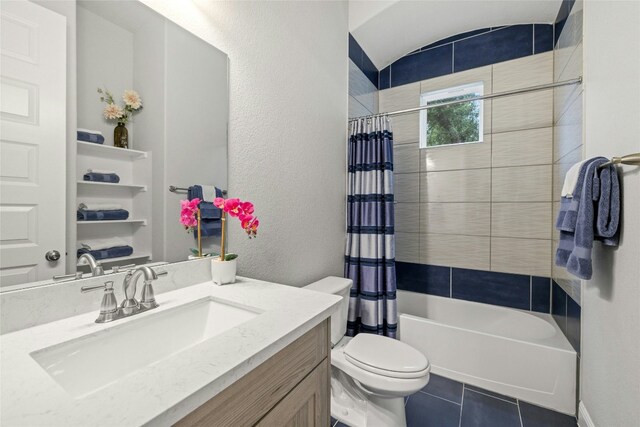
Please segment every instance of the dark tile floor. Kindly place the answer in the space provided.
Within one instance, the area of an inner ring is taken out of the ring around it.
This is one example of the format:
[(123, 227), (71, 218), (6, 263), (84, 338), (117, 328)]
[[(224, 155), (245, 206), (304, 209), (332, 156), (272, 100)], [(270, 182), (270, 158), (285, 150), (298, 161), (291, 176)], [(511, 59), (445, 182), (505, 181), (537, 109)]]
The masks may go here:
[[(575, 418), (546, 409), (506, 396), (495, 393), (476, 387), (460, 383), (431, 373), (430, 381), (424, 389), (408, 397), (406, 403), (407, 427), (577, 427)], [(332, 419), (331, 426), (336, 427), (345, 427), (345, 425)]]

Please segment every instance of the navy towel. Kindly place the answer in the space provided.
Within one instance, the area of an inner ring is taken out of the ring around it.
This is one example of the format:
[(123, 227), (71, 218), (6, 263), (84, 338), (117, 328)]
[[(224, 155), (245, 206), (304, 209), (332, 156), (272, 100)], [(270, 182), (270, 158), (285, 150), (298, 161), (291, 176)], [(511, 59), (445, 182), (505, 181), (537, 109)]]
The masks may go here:
[(129, 211), (122, 209), (115, 210), (77, 210), (77, 220), (80, 221), (113, 220), (126, 220), (129, 216)]
[(77, 250), (77, 257), (79, 257), (83, 254), (88, 253), (92, 255), (96, 260), (100, 260), (112, 258), (123, 257), (131, 255), (133, 252), (133, 247), (126, 245), (128, 246), (119, 246), (101, 250), (91, 250), (82, 248)]
[(105, 140), (104, 136), (100, 134), (98, 134), (82, 131), (77, 131), (77, 140), (85, 142), (87, 142), (99, 144), (103, 144)]
[(603, 157), (597, 157), (589, 160), (582, 165), (572, 199), (562, 197), (560, 210), (555, 227), (560, 231), (560, 238), (555, 259), (556, 265), (566, 267), (567, 271), (579, 278), (589, 280), (592, 276), (592, 263), (591, 254), (594, 240), (598, 240), (608, 246), (617, 246), (619, 238), (618, 232), (620, 208), (620, 198), (618, 176), (614, 166), (598, 169), (607, 159)]
[(104, 182), (113, 183), (117, 183), (121, 180), (118, 175), (114, 173), (100, 173), (92, 172), (90, 173), (86, 173), (83, 177), (84, 181)]
[[(221, 235), (221, 209), (214, 206), (212, 202), (208, 201), (204, 201), (203, 191), (201, 185), (194, 185), (188, 188), (188, 199), (191, 200), (195, 198), (202, 200), (199, 206), (201, 215), (201, 237), (209, 237)], [(216, 193), (216, 197), (222, 197), (222, 190), (215, 188)], [(197, 232), (194, 231), (194, 237), (197, 238)]]

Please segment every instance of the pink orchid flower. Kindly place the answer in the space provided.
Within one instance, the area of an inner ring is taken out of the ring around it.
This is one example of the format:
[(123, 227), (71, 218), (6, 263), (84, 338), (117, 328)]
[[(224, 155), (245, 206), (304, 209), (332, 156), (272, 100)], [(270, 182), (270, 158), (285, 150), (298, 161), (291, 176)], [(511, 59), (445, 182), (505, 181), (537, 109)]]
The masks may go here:
[(197, 210), (201, 200), (199, 198), (195, 198), (191, 200), (181, 200), (181, 207), (180, 222), (184, 225), (187, 230), (196, 226), (197, 226), (197, 220), (196, 216)]

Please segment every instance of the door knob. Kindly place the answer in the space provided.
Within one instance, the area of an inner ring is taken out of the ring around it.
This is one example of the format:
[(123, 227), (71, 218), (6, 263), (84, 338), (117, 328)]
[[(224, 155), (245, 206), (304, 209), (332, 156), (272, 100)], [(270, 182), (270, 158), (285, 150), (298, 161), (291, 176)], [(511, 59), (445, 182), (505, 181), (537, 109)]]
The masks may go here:
[(60, 252), (56, 250), (53, 250), (49, 251), (45, 254), (45, 258), (46, 260), (51, 262), (58, 261), (60, 258)]

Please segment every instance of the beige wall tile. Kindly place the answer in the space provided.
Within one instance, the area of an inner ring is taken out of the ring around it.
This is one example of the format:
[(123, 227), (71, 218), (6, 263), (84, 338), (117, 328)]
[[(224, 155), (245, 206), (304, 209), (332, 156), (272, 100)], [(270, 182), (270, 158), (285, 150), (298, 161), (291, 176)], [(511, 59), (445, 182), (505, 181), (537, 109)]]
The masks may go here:
[(579, 95), (555, 124), (554, 129), (554, 143), (553, 156), (554, 162), (565, 156), (583, 144), (583, 96), (581, 92)]
[(396, 173), (394, 176), (394, 199), (398, 202), (419, 202), (419, 186), (420, 174), (416, 173), (400, 174)]
[(581, 40), (577, 45), (564, 48), (556, 49), (554, 52), (554, 81), (561, 81), (580, 77), (583, 73), (583, 43)]
[(491, 175), (491, 169), (472, 169), (468, 170), (420, 173), (420, 201), (425, 203), (446, 202), (486, 202), (490, 201), (490, 194), (491, 188), (490, 183)]
[[(379, 91), (379, 112), (388, 112), (417, 107), (419, 106), (420, 90), (420, 82), (413, 83)], [(411, 142), (417, 142), (419, 139), (419, 114), (416, 113), (399, 116), (391, 117), (391, 125), (395, 144), (399, 144)]]
[(395, 226), (395, 230), (401, 232), (418, 232), (419, 228), (420, 208), (420, 203), (396, 203), (394, 206)]
[(402, 173), (419, 172), (420, 168), (420, 151), (417, 143), (411, 143), (409, 144), (405, 144), (395, 145), (393, 150), (394, 168), (394, 173)]
[(419, 106), (420, 90), (420, 82), (416, 82), (379, 91), (379, 106), (381, 112), (388, 112), (396, 110), (412, 108)]
[(553, 95), (553, 90), (544, 90), (541, 91), (495, 99), (493, 102), (493, 133), (505, 132), (509, 131), (535, 128), (548, 127), (552, 125)]
[(494, 93), (503, 92), (532, 86), (550, 83), (553, 81), (553, 52), (549, 51), (544, 53), (499, 63), (493, 65), (493, 89)]
[(553, 138), (553, 131), (551, 126), (546, 128), (542, 128), (517, 131), (494, 134), (492, 138), (492, 167), (500, 167), (547, 164), (552, 164)]
[[(554, 88), (554, 122), (556, 124), (574, 102), (577, 97), (581, 95), (584, 89), (583, 84), (578, 84), (576, 85), (570, 85)], [(568, 63), (557, 80), (562, 81), (576, 78), (582, 75), (582, 63), (583, 59), (582, 54), (582, 43), (580, 43), (573, 51)]]
[(458, 234), (484, 236), (490, 236), (491, 203), (420, 203), (420, 233), (445, 234)]
[[(482, 81), (484, 85), (484, 95), (493, 93), (492, 80), (492, 66), (486, 66), (438, 77), (422, 81), (420, 88), (421, 93), (444, 89)], [(484, 101), (483, 122), (483, 133), (487, 134), (491, 132), (491, 125), (492, 101), (488, 100)]]
[[(559, 211), (560, 207), (560, 201), (556, 201), (552, 202), (552, 221), (551, 226), (552, 238), (557, 244), (557, 240), (559, 240), (559, 232), (556, 228), (555, 226)], [(553, 252), (557, 246), (555, 243), (553, 246)]]
[(424, 149), (420, 149), (420, 170), (424, 172), (468, 169), (490, 168), (491, 164), (492, 138), (491, 134), (484, 134), (482, 143), (473, 143), (450, 146), (431, 147)]
[(420, 237), (418, 233), (414, 233), (396, 232), (395, 237), (395, 242), (396, 246), (395, 251), (395, 257), (396, 261), (417, 263), (419, 262), (419, 247)]
[(350, 118), (358, 117), (368, 115), (375, 112), (369, 110), (363, 105), (355, 98), (349, 95), (348, 108), (349, 119)]
[(490, 266), (490, 237), (455, 235), (420, 234), (420, 262), (426, 264), (456, 267), (461, 268), (488, 270)]
[(545, 165), (543, 166), (524, 166), (492, 169), (492, 202), (551, 202), (552, 172), (552, 165)]
[(544, 240), (491, 237), (491, 270), (493, 271), (540, 276), (550, 277), (551, 271), (551, 240)]
[(541, 202), (537, 203), (493, 203), (491, 215), (491, 237), (533, 238), (532, 239), (551, 239), (551, 228), (552, 206), (552, 202)]
[[(393, 134), (393, 138), (394, 144), (400, 144), (413, 143), (417, 144), (419, 140), (419, 114), (417, 113), (410, 114), (392, 117), (390, 119), (391, 126)], [(391, 112), (395, 110), (387, 110)]]
[(579, 146), (554, 164), (553, 169), (553, 201), (559, 201), (561, 196), (561, 192), (566, 174), (571, 167), (582, 160), (582, 146)]

